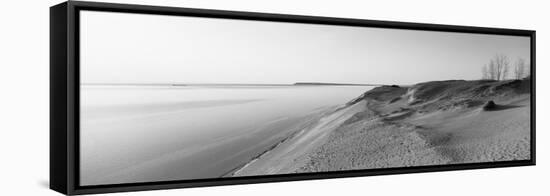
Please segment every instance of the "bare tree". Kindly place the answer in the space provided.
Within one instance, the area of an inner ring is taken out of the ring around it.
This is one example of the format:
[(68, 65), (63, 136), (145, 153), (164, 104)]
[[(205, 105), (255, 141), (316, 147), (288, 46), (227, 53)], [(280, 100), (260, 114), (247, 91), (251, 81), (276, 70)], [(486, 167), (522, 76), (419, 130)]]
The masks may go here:
[(509, 59), (507, 56), (500, 54), (496, 54), (489, 64), (489, 72), (492, 79), (497, 80), (502, 80), (506, 79), (509, 71)]
[(484, 65), (482, 68), (482, 75), (483, 79), (494, 80), (498, 80), (498, 73), (496, 64), (494, 60), (495, 59), (491, 59), (488, 64)]
[(509, 72), (509, 63), (507, 63), (503, 66), (502, 71), (501, 80), (503, 80), (507, 79)]
[(525, 77), (526, 72), (525, 67), (525, 60), (523, 58), (519, 58), (515, 63), (514, 71), (514, 75), (515, 79), (523, 79), (521, 78)]
[(491, 59), (488, 65), (486, 66), (488, 66), (489, 78), (494, 80), (498, 80), (497, 76), (497, 72), (494, 60), (492, 59)]
[(491, 79), (489, 76), (488, 67), (489, 66), (485, 65), (482, 67), (482, 79), (485, 80)]
[(510, 71), (509, 64), (509, 58), (506, 56), (501, 54), (497, 54), (491, 59), (490, 60), (488, 64), (487, 64), (482, 67), (482, 79), (501, 80), (506, 80)]

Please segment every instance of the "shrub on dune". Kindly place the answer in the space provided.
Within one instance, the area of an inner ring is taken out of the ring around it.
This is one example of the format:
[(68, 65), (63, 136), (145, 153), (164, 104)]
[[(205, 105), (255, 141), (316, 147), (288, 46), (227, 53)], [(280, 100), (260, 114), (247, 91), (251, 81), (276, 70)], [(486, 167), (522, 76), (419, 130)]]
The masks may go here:
[(496, 109), (497, 107), (497, 106), (494, 101), (491, 100), (489, 101), (483, 106), (483, 110), (487, 111)]

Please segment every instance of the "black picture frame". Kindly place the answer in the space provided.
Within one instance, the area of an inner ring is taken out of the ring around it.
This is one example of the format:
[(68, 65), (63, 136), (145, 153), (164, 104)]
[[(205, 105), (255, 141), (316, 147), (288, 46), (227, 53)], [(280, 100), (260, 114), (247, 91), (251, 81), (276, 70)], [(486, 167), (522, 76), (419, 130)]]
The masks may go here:
[[(50, 12), (50, 188), (66, 195), (149, 190), (242, 184), (336, 178), (426, 172), (505, 167), (535, 165), (535, 84), (536, 74), (535, 47), (535, 31), (527, 30), (478, 27), (430, 24), (337, 18), (310, 16), (273, 14), (184, 8), (121, 4), (72, 1), (68, 1), (51, 7)], [(285, 22), (313, 24), (322, 24), (365, 27), (370, 27), (450, 32), (503, 35), (524, 36), (530, 37), (531, 43), (530, 53), (531, 79), (531, 156), (530, 160), (427, 166), (423, 166), (328, 172), (239, 177), (138, 183), (85, 186), (79, 186), (79, 130), (79, 30), (79, 14), (81, 10), (183, 16), (187, 16)]]

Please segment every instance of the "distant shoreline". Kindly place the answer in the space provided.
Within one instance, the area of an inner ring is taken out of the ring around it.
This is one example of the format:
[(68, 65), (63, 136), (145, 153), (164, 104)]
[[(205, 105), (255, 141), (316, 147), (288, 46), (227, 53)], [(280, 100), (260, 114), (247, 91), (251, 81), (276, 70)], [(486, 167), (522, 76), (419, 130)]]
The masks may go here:
[(297, 86), (302, 86), (313, 85), (330, 86), (383, 86), (383, 84), (362, 84), (344, 83), (328, 83), (310, 82), (299, 82), (292, 85)]

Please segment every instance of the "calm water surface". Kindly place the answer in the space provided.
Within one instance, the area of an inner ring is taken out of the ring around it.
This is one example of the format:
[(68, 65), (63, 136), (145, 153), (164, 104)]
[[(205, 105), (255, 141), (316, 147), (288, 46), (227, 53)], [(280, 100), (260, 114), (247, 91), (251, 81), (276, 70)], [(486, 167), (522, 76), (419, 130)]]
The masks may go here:
[(341, 105), (372, 88), (363, 86), (221, 86), (214, 87), (186, 86), (98, 86), (83, 85), (81, 89), (81, 118), (80, 137), (81, 185), (89, 185), (208, 178), (220, 177), (246, 162), (289, 134), (290, 130), (302, 122), (308, 115), (329, 107)]

